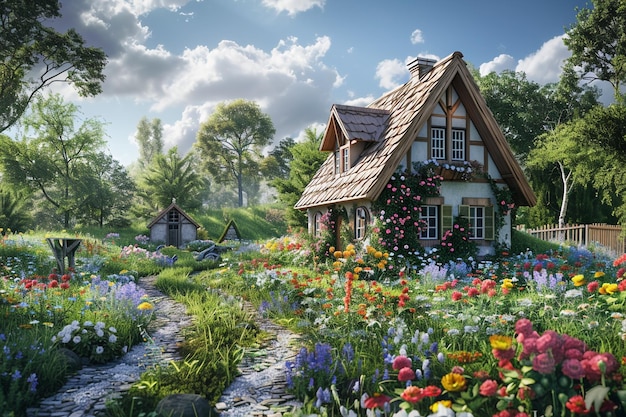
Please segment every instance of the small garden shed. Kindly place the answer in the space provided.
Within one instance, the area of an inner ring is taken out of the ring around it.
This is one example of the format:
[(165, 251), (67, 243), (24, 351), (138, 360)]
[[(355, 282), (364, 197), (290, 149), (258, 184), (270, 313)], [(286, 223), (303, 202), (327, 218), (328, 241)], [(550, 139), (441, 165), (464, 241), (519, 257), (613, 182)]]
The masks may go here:
[(167, 246), (181, 247), (187, 243), (197, 239), (197, 231), (201, 226), (195, 221), (176, 204), (175, 199), (171, 204), (157, 215), (148, 225), (150, 232), (150, 241), (156, 243), (161, 243)]
[[(334, 105), (319, 149), (330, 154), (306, 187), (294, 208), (308, 211), (308, 232), (319, 235), (330, 214), (344, 213), (332, 220), (337, 230), (347, 225), (353, 240), (367, 239), (377, 219), (388, 225), (383, 232), (395, 234), (398, 241), (414, 235), (422, 248), (433, 248), (440, 244), (443, 236), (453, 227), (454, 219), (462, 217), (469, 220), (472, 238), (482, 256), (493, 252), (498, 245), (509, 246), (511, 237), (511, 207), (535, 205), (536, 199), (523, 172), (479, 90), (459, 51), (439, 61), (418, 58), (409, 64), (410, 77), (407, 83), (391, 91), (365, 107)], [(408, 177), (418, 178), (410, 191)], [(390, 215), (391, 207), (395, 204), (400, 212)], [(419, 196), (415, 196), (417, 188), (429, 191)], [(413, 205), (407, 213), (409, 205), (400, 203), (410, 201)], [(392, 244), (389, 251), (402, 249)]]

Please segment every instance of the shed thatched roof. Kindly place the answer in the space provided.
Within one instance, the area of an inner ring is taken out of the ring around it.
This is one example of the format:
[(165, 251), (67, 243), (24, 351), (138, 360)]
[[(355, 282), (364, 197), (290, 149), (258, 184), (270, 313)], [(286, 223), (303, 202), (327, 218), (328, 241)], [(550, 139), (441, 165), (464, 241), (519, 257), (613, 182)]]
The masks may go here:
[(451, 84), (458, 93), (468, 113), (503, 179), (511, 190), (517, 205), (535, 205), (536, 198), (506, 140), (480, 92), (460, 52), (455, 52), (433, 65), (428, 71), (423, 71), (424, 66), (415, 71), (407, 83), (386, 94), (364, 108), (339, 105), (332, 105), (330, 119), (320, 149), (326, 151), (333, 151), (340, 132), (346, 140), (364, 141), (368, 143), (358, 159), (347, 172), (336, 174), (334, 156), (331, 152), (305, 189), (295, 208), (302, 209), (363, 199), (372, 201), (376, 200), (394, 172), (412, 146), (413, 141), (437, 105), (439, 98)]

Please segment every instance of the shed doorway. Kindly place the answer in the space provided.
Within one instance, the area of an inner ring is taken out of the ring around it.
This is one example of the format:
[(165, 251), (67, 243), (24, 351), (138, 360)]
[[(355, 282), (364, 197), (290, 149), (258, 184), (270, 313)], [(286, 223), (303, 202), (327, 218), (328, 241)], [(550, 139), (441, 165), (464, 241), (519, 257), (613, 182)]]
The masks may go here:
[(169, 246), (179, 247), (179, 244), (181, 240), (180, 231), (180, 214), (178, 210), (173, 209), (168, 212), (168, 236), (166, 244)]

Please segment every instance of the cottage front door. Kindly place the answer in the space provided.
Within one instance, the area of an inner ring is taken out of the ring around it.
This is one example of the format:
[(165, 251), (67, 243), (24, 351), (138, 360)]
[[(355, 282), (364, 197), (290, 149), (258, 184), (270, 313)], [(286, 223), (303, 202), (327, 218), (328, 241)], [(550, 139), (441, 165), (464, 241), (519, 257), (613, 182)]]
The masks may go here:
[(168, 214), (168, 233), (166, 245), (170, 246), (179, 247), (180, 241), (180, 213), (176, 210), (171, 210)]

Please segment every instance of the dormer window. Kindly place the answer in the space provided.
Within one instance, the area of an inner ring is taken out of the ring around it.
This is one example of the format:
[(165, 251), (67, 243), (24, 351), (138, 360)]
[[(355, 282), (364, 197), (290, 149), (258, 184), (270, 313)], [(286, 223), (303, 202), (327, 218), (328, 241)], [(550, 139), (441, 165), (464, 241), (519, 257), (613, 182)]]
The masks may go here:
[(343, 149), (342, 147), (342, 152), (343, 172), (344, 172), (348, 171), (350, 167), (349, 148), (350, 147), (344, 147)]

